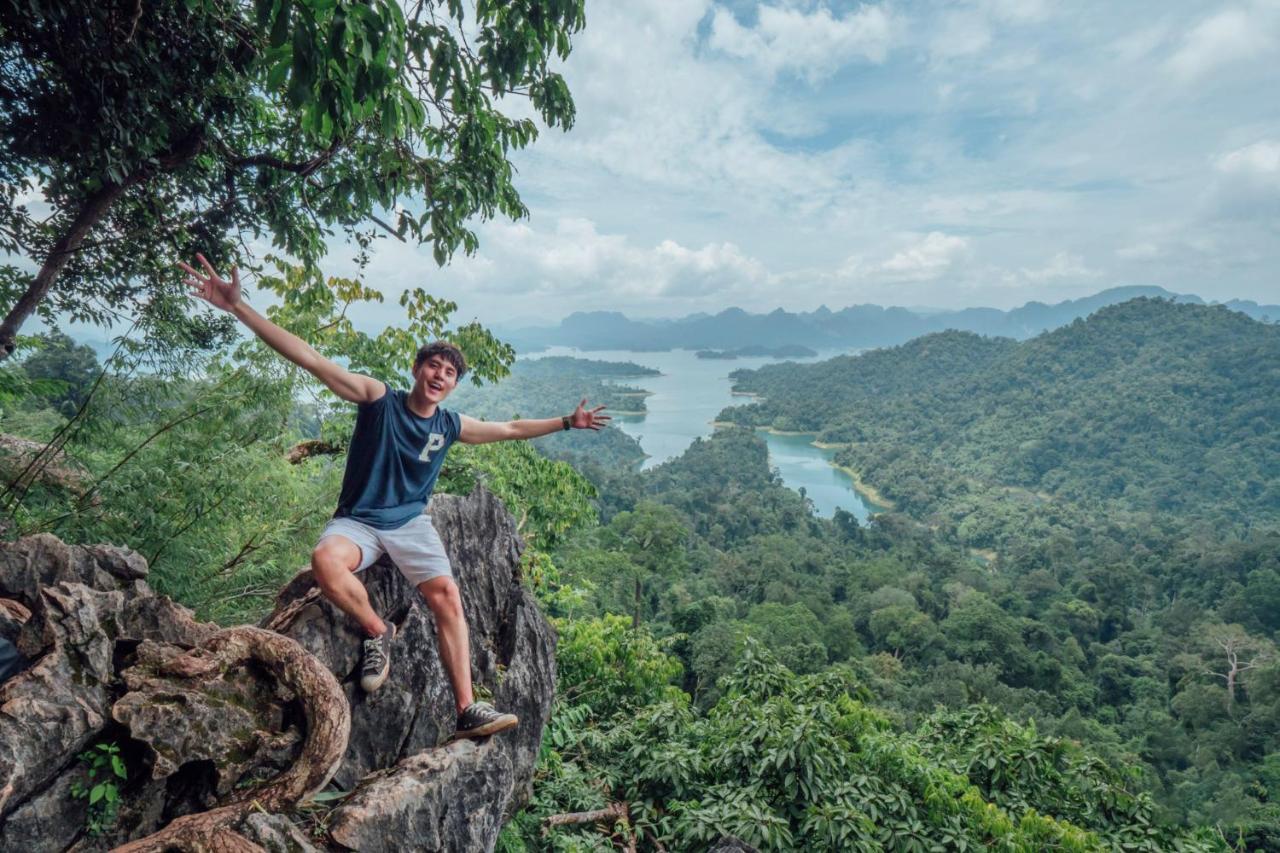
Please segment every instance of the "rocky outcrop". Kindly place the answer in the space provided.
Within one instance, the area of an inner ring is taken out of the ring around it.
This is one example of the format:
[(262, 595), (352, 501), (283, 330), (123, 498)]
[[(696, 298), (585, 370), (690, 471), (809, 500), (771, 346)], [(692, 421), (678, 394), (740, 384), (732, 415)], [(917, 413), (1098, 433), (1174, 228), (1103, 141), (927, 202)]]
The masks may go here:
[[(480, 741), (448, 743), (454, 722), (453, 697), (437, 653), (433, 617), (418, 594), (389, 562), (376, 563), (364, 576), (374, 607), (398, 628), (390, 679), (379, 692), (365, 696), (358, 687), (359, 629), (322, 598), (305, 570), (288, 583), (260, 626), (223, 629), (196, 621), (188, 611), (149, 590), (144, 561), (122, 548), (69, 546), (48, 535), (0, 545), (0, 626), (33, 664), (0, 688), (0, 850), (193, 849), (197, 846), (277, 850), (491, 850), (502, 823), (526, 800), (554, 686), (554, 635), (518, 578), (520, 543), (509, 513), (482, 487), (467, 497), (439, 496), (430, 509), (454, 565), (471, 631), (473, 677), (478, 694), (521, 716), (519, 728)], [(71, 786), (86, 779), (80, 752), (101, 742), (117, 743), (128, 771), (116, 825), (101, 837), (85, 833), (86, 802), (71, 796)], [(294, 809), (331, 780), (330, 792), (301, 819)]]
[(0, 434), (0, 478), (13, 486), (24, 490), (35, 484), (39, 484), (79, 492), (90, 484), (89, 473), (78, 463), (73, 460), (56, 444), (37, 442), (7, 434)]

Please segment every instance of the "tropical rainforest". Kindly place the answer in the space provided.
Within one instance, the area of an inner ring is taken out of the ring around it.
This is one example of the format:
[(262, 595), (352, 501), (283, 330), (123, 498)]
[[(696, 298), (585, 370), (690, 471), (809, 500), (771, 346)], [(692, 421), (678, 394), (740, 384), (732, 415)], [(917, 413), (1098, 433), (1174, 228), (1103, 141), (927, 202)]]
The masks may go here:
[[(765, 849), (1105, 849), (1269, 849), (1280, 843), (1280, 660), (1280, 537), (1276, 524), (1277, 329), (1223, 309), (1139, 299), (1023, 343), (953, 332), (807, 366), (782, 364), (735, 375), (738, 387), (761, 396), (720, 416), (733, 422), (666, 463), (639, 473), (640, 446), (620, 430), (452, 450), (441, 489), (463, 492), (485, 481), (521, 519), (528, 582), (560, 630), (560, 689), (530, 806), (506, 828), (504, 849), (611, 849), (618, 831), (632, 832), (642, 848), (692, 849), (729, 834)], [(226, 623), (254, 618), (303, 559), (336, 494), (352, 412), (253, 341), (207, 359), (198, 379), (145, 369), (125, 345), (103, 366), (89, 348), (57, 332), (26, 339), (20, 363), (6, 370), (0, 432), (24, 440), (6, 461), (8, 536), (48, 530), (73, 541), (120, 541), (148, 557), (159, 589)], [(560, 358), (478, 364), (485, 381), (458, 390), (458, 408), (492, 419), (537, 413), (584, 395), (642, 411), (644, 367)], [(780, 480), (755, 426), (811, 429), (894, 506), (864, 526), (843, 510), (828, 520)], [(316, 340), (370, 354), (362, 369), (393, 377), (398, 365), (373, 358), (380, 349), (336, 320), (352, 281), (308, 279), (288, 268), (266, 285), (309, 293), (272, 311), (279, 323), (326, 328)], [(546, 816), (608, 807), (629, 803), (628, 827), (566, 826), (544, 835)]]
[[(522, 575), (560, 631), (558, 694), (529, 805), (504, 828), (501, 850), (698, 850), (727, 835), (764, 850), (1280, 850), (1280, 328), (1222, 307), (1142, 299), (1115, 304), (1025, 341), (904, 324), (885, 349), (734, 374), (738, 390), (758, 395), (675, 459), (641, 472), (642, 448), (622, 431), (452, 449), (438, 489), (462, 493), (483, 482), (509, 506), (525, 540)], [(477, 247), (476, 222), (525, 215), (509, 157), (546, 129), (573, 126), (574, 100), (555, 68), (586, 21), (582, 2), (366, 4), (267, 1), (250, 4), (0, 3), (0, 435), (0, 536), (52, 532), (70, 542), (126, 545), (147, 559), (155, 588), (223, 625), (256, 620), (305, 560), (338, 495), (353, 409), (218, 314), (194, 310), (172, 262), (202, 249), (221, 270), (239, 260), (263, 313), (352, 370), (403, 385), (418, 345), (443, 336), (460, 345), (474, 371), (454, 402), (479, 417), (547, 416), (590, 396), (621, 412), (644, 412), (646, 371), (636, 365), (563, 359), (527, 362), (486, 326), (455, 321), (456, 304), (416, 287), (400, 296), (400, 322), (368, 334), (351, 317), (384, 297), (360, 277), (325, 276), (322, 267), (332, 237), (346, 237), (363, 272), (376, 239), (415, 240), (442, 262)], [(889, 507), (864, 525), (846, 511), (824, 519), (772, 469), (760, 429), (810, 432)], [(707, 317), (663, 326), (664, 345), (729, 348), (804, 342), (725, 333), (688, 338)], [(887, 315), (874, 306), (805, 319), (854, 331)], [(57, 329), (69, 322), (113, 329), (103, 356)], [(549, 815), (602, 809), (616, 819), (551, 827)], [(788, 317), (722, 318), (760, 330)], [(277, 254), (252, 261), (245, 247), (266, 240)], [(600, 317), (577, 317), (578, 326), (609, 338)], [(1018, 329), (1050, 327), (1023, 312)], [(529, 102), (504, 113), (503, 93)]]

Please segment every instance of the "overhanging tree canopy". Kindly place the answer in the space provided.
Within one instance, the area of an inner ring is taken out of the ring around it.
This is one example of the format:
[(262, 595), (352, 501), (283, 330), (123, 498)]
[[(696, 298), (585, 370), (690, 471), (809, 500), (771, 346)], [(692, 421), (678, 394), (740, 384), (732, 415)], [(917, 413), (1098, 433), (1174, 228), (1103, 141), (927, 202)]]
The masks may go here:
[[(12, 353), (19, 328), (33, 313), (101, 323), (148, 305), (165, 316), (181, 317), (163, 305), (184, 292), (171, 260), (199, 248), (216, 264), (224, 263), (244, 238), (263, 237), (306, 265), (323, 256), (325, 236), (340, 228), (355, 236), (374, 225), (431, 246), (437, 263), (478, 245), (469, 220), (527, 213), (512, 182), (509, 154), (537, 138), (533, 119), (499, 110), (504, 96), (524, 97), (549, 126), (571, 127), (575, 110), (566, 84), (547, 64), (570, 53), (570, 37), (584, 25), (584, 0), (478, 0), (469, 11), (459, 0), (341, 2), (337, 0), (188, 0), (184, 2), (0, 0), (0, 251), (29, 263), (0, 265), (0, 360)], [(206, 317), (185, 332), (197, 340), (213, 341), (229, 321)], [(37, 191), (53, 210), (50, 214), (29, 203)], [(378, 218), (381, 211), (394, 211), (391, 223)]]

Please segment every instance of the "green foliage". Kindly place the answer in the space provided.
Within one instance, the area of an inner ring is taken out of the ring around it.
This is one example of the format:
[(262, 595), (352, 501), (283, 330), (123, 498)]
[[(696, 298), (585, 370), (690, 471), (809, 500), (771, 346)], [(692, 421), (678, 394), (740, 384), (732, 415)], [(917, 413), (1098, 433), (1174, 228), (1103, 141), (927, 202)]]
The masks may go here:
[[(654, 678), (644, 678), (628, 703), (612, 693), (600, 694), (602, 705), (575, 704), (558, 708), (546, 739), (533, 804), (512, 827), (527, 845), (545, 844), (554, 849), (595, 849), (613, 830), (558, 827), (544, 841), (530, 835), (542, 815), (600, 807), (608, 801), (627, 801), (642, 849), (699, 849), (727, 834), (769, 850), (1108, 850), (1226, 850), (1226, 845), (1212, 833), (1184, 834), (1150, 825), (1150, 804), (1112, 771), (1078, 750), (1047, 741), (988, 710), (967, 716), (939, 716), (920, 738), (903, 733), (865, 704), (868, 694), (849, 674), (792, 675), (757, 644), (748, 643), (735, 672), (723, 682), (724, 696), (705, 714), (694, 713), (683, 696), (665, 691)], [(575, 635), (563, 654), (561, 694), (621, 683), (616, 673), (637, 673), (635, 656), (619, 666), (620, 642), (628, 633), (616, 618)], [(1012, 773), (993, 786), (989, 755), (1012, 760)], [(944, 735), (955, 739), (940, 757), (929, 752)], [(583, 639), (610, 649), (604, 655), (584, 651)], [(1078, 813), (1090, 819), (1086, 826), (1072, 821)], [(1064, 802), (1053, 802), (1053, 790), (1062, 790)]]
[[(88, 481), (77, 494), (5, 491), (5, 506), (17, 522), (14, 534), (50, 530), (72, 542), (120, 542), (147, 558), (156, 588), (195, 608), (202, 617), (228, 621), (255, 620), (283, 582), (303, 566), (339, 490), (343, 458), (319, 456), (291, 466), (285, 455), (296, 441), (322, 435), (344, 445), (351, 430), (351, 411), (307, 373), (291, 365), (254, 338), (227, 355), (190, 361), (184, 374), (138, 373), (139, 355), (118, 357), (82, 412), (69, 421), (50, 412), (49, 401), (26, 389), (21, 407), (54, 419), (52, 423), (4, 414), (4, 425), (37, 440), (52, 440), (88, 470)], [(259, 284), (280, 301), (267, 310), (274, 321), (311, 341), (321, 353), (400, 385), (422, 341), (444, 336), (461, 342), (477, 376), (493, 379), (506, 371), (511, 351), (473, 323), (469, 332), (448, 328), (454, 305), (411, 290), (407, 324), (370, 336), (353, 328), (346, 316), (351, 304), (381, 301), (381, 294), (356, 280), (331, 278), (280, 262), (278, 276), (264, 277)], [(527, 508), (530, 533), (551, 543), (573, 525), (592, 518), (591, 486), (565, 466), (558, 467), (524, 450), (478, 453), (492, 471), (497, 492)], [(553, 503), (539, 499), (543, 493), (555, 495)]]
[(23, 372), (33, 383), (29, 391), (66, 416), (71, 417), (84, 401), (101, 369), (94, 351), (88, 345), (78, 345), (65, 333), (55, 330), (31, 339), (34, 350), (22, 363)]
[(128, 779), (127, 768), (120, 754), (120, 748), (115, 742), (101, 743), (79, 754), (78, 759), (84, 768), (87, 782), (74, 782), (69, 790), (73, 798), (86, 800), (85, 825), (91, 835), (96, 836), (104, 834), (114, 826), (119, 808), (120, 788)]
[(91, 416), (79, 422), (67, 445), (91, 473), (90, 483), (77, 495), (43, 504), (29, 500), (18, 507), (19, 533), (46, 530), (74, 542), (114, 542), (128, 545), (148, 559), (155, 588), (195, 607), (204, 618), (241, 619), (269, 603), (281, 583), (304, 565), (315, 535), (330, 512), (342, 471), (331, 459), (319, 459), (294, 467), (284, 455), (298, 435), (289, 428), (292, 385), (239, 368), (220, 368), (201, 381), (168, 381), (158, 377), (106, 381), (94, 398)]
[[(666, 701), (679, 701), (681, 694), (674, 685), (681, 676), (682, 666), (678, 660), (668, 655), (648, 632), (633, 630), (628, 620), (620, 616), (606, 615), (595, 619), (557, 619), (554, 623), (559, 637), (556, 656), (559, 686), (556, 700), (563, 710), (585, 705), (590, 719), (604, 720), (630, 713), (640, 708)], [(554, 729), (559, 738), (573, 738), (572, 730)], [(557, 741), (554, 737), (549, 743), (554, 747)]]
[[(506, 99), (526, 99), (547, 126), (567, 128), (574, 122), (574, 102), (551, 61), (566, 58), (585, 17), (582, 2), (455, 3), (335, 2), (331, 0), (257, 0), (252, 3), (190, 2), (73, 4), (8, 0), (0, 8), (0, 250), (44, 264), (61, 240), (74, 251), (63, 270), (48, 267), (49, 299), (37, 299), (41, 315), (102, 323), (181, 296), (183, 287), (171, 259), (201, 250), (219, 267), (232, 259), (243, 238), (262, 237), (310, 267), (323, 256), (330, 229), (341, 228), (366, 248), (378, 216), (395, 211), (388, 228), (399, 237), (430, 245), (438, 263), (478, 245), (471, 223), (500, 214), (517, 218), (527, 213), (512, 182), (511, 153), (536, 139), (537, 125)], [(166, 318), (215, 346), (231, 329), (224, 316), (204, 315), (192, 325), (177, 311)], [(34, 282), (29, 273), (7, 264), (0, 271), (0, 304), (11, 306)], [(34, 188), (54, 207), (53, 216), (38, 215), (18, 200)], [(4, 330), (6, 345), (27, 314), (17, 310)]]
[(518, 528), (525, 540), (541, 549), (554, 548), (570, 531), (593, 524), (597, 516), (590, 500), (595, 497), (595, 487), (567, 464), (548, 459), (538, 454), (526, 441), (456, 446), (451, 449), (441, 487), (445, 492), (466, 493), (478, 478), (502, 500), (517, 519)]
[[(357, 330), (347, 315), (352, 305), (383, 302), (383, 294), (357, 280), (323, 276), (318, 271), (277, 261), (278, 275), (260, 277), (258, 288), (274, 295), (281, 302), (266, 309), (267, 318), (308, 340), (323, 356), (345, 361), (348, 369), (394, 383), (410, 374), (418, 348), (428, 342), (446, 338), (457, 344), (467, 358), (469, 373), (476, 381), (494, 381), (506, 375), (515, 352), (474, 323), (449, 331), (447, 325), (458, 305), (432, 296), (418, 287), (402, 293), (400, 303), (405, 309), (405, 324), (385, 327), (376, 337)], [(256, 337), (240, 348), (243, 356), (254, 350), (268, 360), (280, 360)]]

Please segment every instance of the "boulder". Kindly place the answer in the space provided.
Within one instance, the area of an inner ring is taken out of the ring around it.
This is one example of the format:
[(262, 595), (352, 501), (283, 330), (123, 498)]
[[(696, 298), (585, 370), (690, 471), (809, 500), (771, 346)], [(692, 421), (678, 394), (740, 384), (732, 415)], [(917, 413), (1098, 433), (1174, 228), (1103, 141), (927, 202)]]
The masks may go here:
[[(360, 629), (322, 598), (306, 570), (287, 583), (260, 627), (217, 628), (148, 588), (145, 561), (123, 548), (69, 545), (47, 535), (0, 544), (0, 600), (7, 600), (2, 626), (32, 663), (0, 688), (0, 848), (29, 851), (120, 848), (130, 851), (225, 845), (229, 849), (304, 850), (492, 850), (503, 822), (526, 801), (554, 687), (554, 633), (519, 580), (520, 543), (513, 520), (493, 495), (479, 487), (470, 497), (440, 496), (429, 507), (455, 569), (471, 631), (472, 667), (477, 695), (521, 716), (520, 727), (476, 742), (450, 742), (455, 716), (453, 697), (438, 655), (433, 617), (416, 590), (384, 559), (363, 575), (375, 608), (398, 628), (389, 681), (377, 693), (366, 695), (358, 688)], [(86, 779), (81, 753), (100, 741), (117, 743), (128, 770), (115, 827), (104, 836), (88, 837), (83, 830), (86, 802), (70, 797), (71, 786)], [(338, 790), (323, 799), (346, 799), (325, 817), (316, 802), (299, 815), (293, 811), (330, 781)]]

